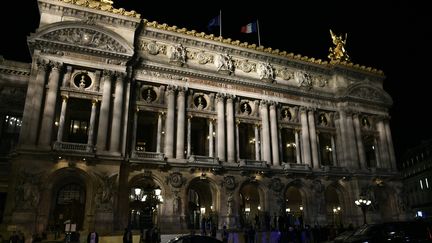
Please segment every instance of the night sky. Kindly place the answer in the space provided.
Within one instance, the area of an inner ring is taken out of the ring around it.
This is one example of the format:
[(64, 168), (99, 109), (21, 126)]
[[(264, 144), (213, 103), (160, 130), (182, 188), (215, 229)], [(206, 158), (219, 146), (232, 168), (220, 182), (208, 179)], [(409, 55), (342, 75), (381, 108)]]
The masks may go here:
[[(394, 103), (390, 111), (393, 140), (398, 161), (407, 149), (420, 144), (422, 140), (432, 139), (432, 131), (430, 119), (431, 93), (428, 88), (432, 80), (427, 73), (432, 63), (432, 25), (432, 15), (426, 5), (427, 1), (334, 1), (282, 1), (266, 0), (258, 4), (242, 1), (229, 2), (219, 1), (198, 1), (194, 4), (181, 1), (115, 0), (115, 8), (123, 7), (127, 10), (135, 10), (148, 20), (205, 32), (218, 35), (219, 30), (209, 31), (207, 27), (208, 22), (222, 11), (222, 37), (258, 44), (257, 34), (240, 34), (240, 27), (258, 19), (260, 26), (261, 42), (263, 46), (303, 55), (327, 60), (328, 50), (331, 45), (330, 28), (337, 34), (348, 33), (346, 50), (354, 63), (381, 69), (385, 74), (384, 89), (392, 96)], [(27, 35), (36, 30), (39, 21), (36, 0), (16, 0), (3, 3), (1, 19), (2, 43), (0, 47), (0, 55), (7, 59), (30, 62), (30, 56), (26, 42)], [(9, 12), (13, 17), (7, 17), (5, 12)]]

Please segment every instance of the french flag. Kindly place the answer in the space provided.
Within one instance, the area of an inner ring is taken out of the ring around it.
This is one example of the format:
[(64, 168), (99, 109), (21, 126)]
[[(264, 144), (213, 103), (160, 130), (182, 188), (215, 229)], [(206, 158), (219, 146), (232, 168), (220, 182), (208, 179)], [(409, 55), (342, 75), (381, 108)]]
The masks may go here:
[(241, 33), (253, 33), (257, 32), (257, 24), (256, 22), (252, 22), (246, 25), (241, 27)]

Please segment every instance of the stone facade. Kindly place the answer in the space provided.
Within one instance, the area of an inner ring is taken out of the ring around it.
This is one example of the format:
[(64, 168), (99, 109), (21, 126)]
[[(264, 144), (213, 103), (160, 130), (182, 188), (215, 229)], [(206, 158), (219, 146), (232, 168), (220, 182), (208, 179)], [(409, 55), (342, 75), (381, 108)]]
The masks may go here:
[[(9, 61), (1, 60), (1, 92), (12, 92), (13, 87), (20, 84), (21, 96), (24, 102), (13, 115), (22, 118), (19, 143), (13, 156), (4, 159), (10, 179), (3, 182), (2, 191), (7, 193), (1, 231), (17, 227), (28, 234), (50, 230), (70, 219), (83, 232), (94, 229), (103, 234), (112, 234), (129, 225), (135, 229), (157, 223), (163, 232), (183, 232), (200, 227), (200, 218), (210, 216), (220, 227), (241, 228), (258, 217), (261, 229), (267, 227), (275, 216), (290, 215), (294, 222), (300, 218), (307, 224), (362, 224), (362, 213), (353, 202), (361, 196), (373, 200), (368, 215), (368, 221), (398, 220), (405, 218), (404, 209), (397, 205), (400, 186), (389, 125), (388, 110), (393, 101), (382, 88), (384, 76), (381, 71), (345, 62), (328, 62), (190, 31), (140, 19), (137, 14), (105, 5), (97, 5), (98, 1), (38, 0), (41, 15), (40, 26), (28, 39), (33, 61), (30, 65), (21, 63), (20, 70)], [(12, 112), (9, 107), (1, 106), (3, 119)], [(161, 190), (160, 196), (153, 194), (156, 188)], [(10, 96), (2, 96), (2, 102)]]

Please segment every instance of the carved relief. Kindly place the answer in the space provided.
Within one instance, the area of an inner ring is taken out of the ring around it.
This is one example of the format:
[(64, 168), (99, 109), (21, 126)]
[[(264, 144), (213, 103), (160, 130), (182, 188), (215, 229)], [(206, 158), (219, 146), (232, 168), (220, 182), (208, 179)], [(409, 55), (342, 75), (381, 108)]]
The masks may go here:
[(208, 63), (212, 63), (213, 61), (214, 56), (213, 58), (213, 56), (205, 53), (206, 52), (201, 51), (196, 53), (195, 57), (198, 63), (203, 65)]
[(257, 72), (261, 80), (266, 80), (273, 81), (274, 79), (274, 72), (273, 68), (270, 63), (266, 62), (267, 63), (259, 63), (257, 66)]
[(274, 191), (277, 192), (281, 192), (282, 188), (283, 190), (283, 185), (280, 179), (278, 178), (273, 178), (270, 183), (269, 187)]
[(256, 69), (256, 64), (254, 63), (252, 63), (247, 60), (242, 60), (241, 62), (240, 60), (236, 66), (237, 67), (241, 70), (246, 73), (248, 73), (252, 71), (255, 71)]
[(186, 63), (186, 48), (181, 44), (176, 44), (178, 45), (171, 46), (168, 54), (170, 61), (171, 62), (176, 63), (182, 65)]
[(101, 174), (94, 172), (93, 172), (99, 180), (99, 183), (97, 187), (96, 194), (96, 201), (95, 205), (98, 210), (108, 211), (112, 211), (117, 187), (116, 185), (117, 179), (118, 174), (109, 175), (105, 174)]
[(47, 33), (41, 37), (45, 39), (67, 43), (72, 45), (76, 45), (88, 47), (95, 48), (107, 51), (113, 51), (123, 53), (127, 52), (126, 48), (121, 45), (118, 41), (107, 35), (97, 31), (91, 29), (81, 28), (66, 28), (64, 29), (57, 30)]
[(313, 76), (313, 82), (316, 86), (321, 87), (325, 87), (328, 83), (327, 79), (323, 76), (319, 75), (315, 76)]
[(234, 72), (234, 66), (232, 58), (229, 54), (220, 54), (216, 56), (215, 61), (215, 65), (217, 69), (217, 71), (225, 71), (229, 73), (227, 74), (232, 74), (230, 73)]
[(234, 190), (236, 186), (235, 176), (234, 178), (234, 176), (225, 176), (224, 179), (223, 183), (224, 187), (228, 189), (229, 190)]
[(141, 90), (140, 95), (141, 99), (147, 102), (148, 103), (152, 103), (157, 101), (159, 97), (159, 89), (156, 88), (152, 86), (144, 85), (143, 85), (140, 90)]
[(181, 173), (177, 172), (173, 172), (175, 173), (171, 173), (169, 177), (167, 178), (170, 185), (175, 188), (180, 188), (183, 184), (185, 180), (185, 178), (183, 178)]
[(294, 72), (285, 68), (286, 69), (278, 70), (277, 71), (277, 76), (279, 76), (283, 79), (286, 80), (290, 80), (294, 78)]
[(298, 84), (299, 87), (304, 87), (307, 89), (311, 89), (312, 87), (312, 80), (311, 75), (303, 71), (296, 71), (294, 74), (294, 79)]
[(164, 45), (158, 44), (154, 41), (146, 42), (147, 41), (142, 41), (140, 45), (140, 50), (147, 51), (152, 55), (156, 55), (160, 53), (162, 54), (166, 54), (166, 46)]
[(18, 173), (17, 184), (15, 195), (15, 204), (17, 208), (22, 209), (34, 209), (38, 207), (40, 200), (41, 181), (43, 172), (37, 173), (33, 173), (23, 170)]

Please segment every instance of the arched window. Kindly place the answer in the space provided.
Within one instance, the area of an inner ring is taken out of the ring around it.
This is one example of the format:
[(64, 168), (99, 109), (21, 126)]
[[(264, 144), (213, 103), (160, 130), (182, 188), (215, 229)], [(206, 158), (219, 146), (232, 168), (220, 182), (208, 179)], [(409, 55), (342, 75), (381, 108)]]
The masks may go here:
[(84, 216), (85, 212), (85, 190), (83, 186), (77, 183), (69, 183), (60, 188), (57, 192), (54, 213), (54, 221), (56, 225), (63, 225), (65, 221), (70, 220), (71, 224), (76, 224), (76, 229), (78, 230), (82, 229)]

